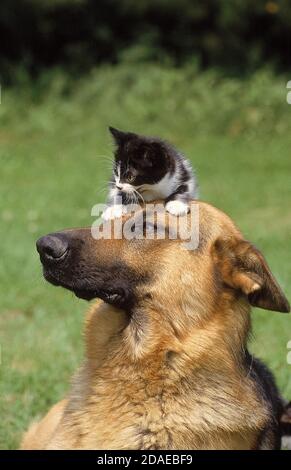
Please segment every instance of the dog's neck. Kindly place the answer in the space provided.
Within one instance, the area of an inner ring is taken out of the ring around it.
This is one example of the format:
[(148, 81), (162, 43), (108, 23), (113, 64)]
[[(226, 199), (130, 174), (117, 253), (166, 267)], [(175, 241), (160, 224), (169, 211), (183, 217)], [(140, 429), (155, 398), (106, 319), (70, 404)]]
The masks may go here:
[[(247, 441), (241, 448), (249, 447), (253, 440), (253, 429), (259, 428), (265, 421), (265, 415), (260, 402), (253, 391), (253, 385), (249, 378), (249, 372), (243, 368), (243, 358), (238, 357), (237, 341), (242, 349), (248, 324), (248, 312), (243, 304), (236, 302), (236, 311), (218, 311), (205, 319), (205, 324), (193, 325), (187, 333), (182, 327), (174, 329), (168, 321), (159, 321), (160, 315), (166, 315), (170, 312), (165, 308), (159, 311), (146, 309), (135, 313), (130, 317), (128, 313), (99, 301), (91, 309), (87, 317), (85, 334), (86, 346), (86, 359), (74, 381), (67, 410), (69, 414), (76, 412), (74, 418), (78, 424), (81, 418), (78, 409), (85, 409), (93, 422), (100, 426), (102, 440), (109, 418), (105, 410), (110, 410), (110, 419), (114, 422), (120, 419), (120, 403), (126, 403), (126, 417), (133, 442), (144, 448), (145, 444), (139, 430), (139, 426), (148, 429), (151, 425), (159, 426), (160, 431), (155, 437), (157, 448), (168, 448), (168, 433), (163, 429), (179, 429), (184, 437), (188, 435), (189, 427), (194, 430), (189, 439), (188, 448), (219, 448), (221, 432), (232, 435), (242, 428)], [(146, 316), (148, 321), (142, 324), (143, 332), (142, 337), (135, 337), (136, 329), (135, 322), (143, 321)], [(258, 413), (250, 412), (246, 417), (245, 410), (258, 409)], [(216, 441), (212, 439), (217, 429), (220, 429)], [(238, 446), (236, 441), (228, 445), (234, 449)], [(178, 316), (183, 313), (177, 309), (174, 313)], [(134, 415), (134, 427), (129, 423)], [(168, 332), (163, 328), (163, 324), (168, 325)], [(206, 420), (207, 416), (212, 416), (212, 421)], [(215, 407), (218, 396), (220, 405)], [(153, 418), (152, 412), (153, 406), (156, 413)], [(96, 440), (95, 432), (91, 442)], [(247, 420), (246, 430), (243, 423)]]
[[(161, 305), (157, 309), (140, 306), (129, 315), (128, 313), (101, 302), (93, 306), (87, 318), (86, 327), (86, 334), (87, 356), (97, 368), (112, 357), (126, 356), (128, 364), (135, 366), (145, 364), (147, 369), (153, 361), (155, 369), (170, 363), (180, 363), (181, 369), (189, 370), (187, 364), (193, 368), (208, 367), (209, 364), (215, 368), (218, 363), (220, 368), (233, 369), (241, 362), (245, 349), (245, 345), (250, 325), (249, 310), (246, 302), (236, 303), (235, 312), (230, 308), (222, 310), (218, 305), (217, 310), (203, 318), (199, 317), (193, 320), (189, 312), (183, 312), (178, 308), (174, 311), (170, 311)], [(168, 322), (164, 322), (167, 315)]]

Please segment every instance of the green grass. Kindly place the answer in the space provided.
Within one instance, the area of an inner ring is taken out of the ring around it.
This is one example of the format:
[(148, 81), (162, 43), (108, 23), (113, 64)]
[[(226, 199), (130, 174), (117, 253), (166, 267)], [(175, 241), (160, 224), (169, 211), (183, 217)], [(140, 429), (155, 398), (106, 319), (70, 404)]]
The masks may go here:
[[(0, 387), (1, 401), (0, 448), (14, 448), (18, 445), (21, 434), (33, 417), (40, 416), (68, 390), (69, 377), (80, 362), (82, 355), (82, 324), (87, 305), (70, 293), (47, 284), (42, 278), (40, 263), (35, 248), (35, 240), (41, 235), (63, 228), (91, 224), (91, 207), (105, 198), (109, 164), (104, 156), (110, 157), (113, 152), (106, 125), (158, 135), (168, 139), (186, 153), (192, 160), (199, 178), (202, 198), (221, 208), (231, 216), (249, 239), (263, 251), (274, 273), (287, 295), (291, 298), (290, 236), (291, 230), (291, 168), (289, 127), (291, 118), (291, 108), (286, 103), (286, 79), (273, 77), (265, 70), (245, 81), (220, 77), (213, 72), (200, 75), (190, 70), (166, 69), (151, 65), (134, 67), (128, 65), (94, 71), (90, 77), (71, 84), (60, 73), (36, 83), (23, 83), (16, 89), (2, 91), (2, 103), (0, 107), (0, 217), (1, 239), (0, 287), (0, 336), (1, 350)], [(255, 310), (253, 314), (254, 330), (253, 350), (272, 367), (284, 396), (291, 398), (291, 366), (287, 364), (287, 343), (291, 338), (291, 316)]]

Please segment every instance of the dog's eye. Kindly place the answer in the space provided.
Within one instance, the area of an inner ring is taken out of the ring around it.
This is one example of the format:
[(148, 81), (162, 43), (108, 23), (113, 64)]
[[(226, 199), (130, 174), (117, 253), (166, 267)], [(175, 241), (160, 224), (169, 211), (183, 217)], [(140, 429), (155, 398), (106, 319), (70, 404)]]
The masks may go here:
[(126, 175), (126, 180), (130, 183), (132, 183), (135, 179), (135, 177), (132, 173), (128, 172)]

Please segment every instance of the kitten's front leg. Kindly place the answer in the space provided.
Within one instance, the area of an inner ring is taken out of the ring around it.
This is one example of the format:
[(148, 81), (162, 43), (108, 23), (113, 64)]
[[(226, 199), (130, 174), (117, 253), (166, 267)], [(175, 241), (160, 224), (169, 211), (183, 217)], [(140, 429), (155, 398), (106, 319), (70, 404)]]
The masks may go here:
[(177, 196), (172, 199), (169, 199), (166, 203), (166, 211), (173, 215), (177, 216), (181, 216), (185, 215), (189, 212), (190, 208), (188, 199), (184, 197), (182, 198)]
[(114, 188), (112, 189), (111, 189), (107, 203), (107, 207), (104, 211), (102, 215), (103, 220), (108, 221), (106, 220), (111, 220), (117, 218), (118, 218), (127, 213), (127, 207), (123, 202), (123, 197), (122, 192), (117, 189), (118, 188)]

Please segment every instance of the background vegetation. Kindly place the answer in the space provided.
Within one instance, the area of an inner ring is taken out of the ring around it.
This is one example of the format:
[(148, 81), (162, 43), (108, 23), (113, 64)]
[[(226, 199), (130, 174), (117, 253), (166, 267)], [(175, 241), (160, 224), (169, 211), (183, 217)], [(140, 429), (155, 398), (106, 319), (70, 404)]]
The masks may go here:
[[(291, 299), (290, 237), (291, 229), (290, 205), (291, 199), (290, 118), (291, 108), (286, 104), (287, 59), (282, 46), (289, 23), (288, 2), (216, 2), (132, 1), (30, 0), (16, 2), (3, 0), (0, 6), (0, 30), (6, 28), (5, 42), (1, 41), (2, 102), (0, 108), (0, 220), (1, 242), (0, 283), (0, 335), (1, 355), (0, 378), (0, 448), (16, 448), (21, 434), (32, 418), (40, 416), (67, 391), (70, 377), (82, 359), (82, 326), (86, 303), (65, 290), (51, 286), (43, 280), (35, 243), (38, 236), (64, 228), (91, 224), (91, 206), (105, 199), (112, 147), (107, 130), (108, 125), (166, 138), (187, 154), (197, 171), (201, 190), (201, 198), (221, 208), (235, 220), (246, 236), (262, 250), (285, 293)], [(287, 364), (287, 342), (291, 340), (290, 317), (283, 314), (253, 310), (254, 336), (250, 348), (271, 366), (284, 396), (291, 398), (291, 366)], [(218, 39), (219, 48), (211, 49)]]
[(157, 60), (178, 65), (189, 62), (203, 68), (215, 66), (233, 73), (245, 74), (263, 65), (267, 62), (273, 64), (277, 69), (290, 70), (291, 22), (291, 5), (289, 0), (203, 0), (43, 0), (1, 0), (0, 9), (0, 29), (2, 36), (0, 43), (0, 65), (5, 79), (14, 82), (17, 76), (16, 71), (23, 68), (35, 76), (48, 67), (64, 66), (73, 76), (86, 71), (98, 62), (116, 63), (125, 58), (137, 61)]

